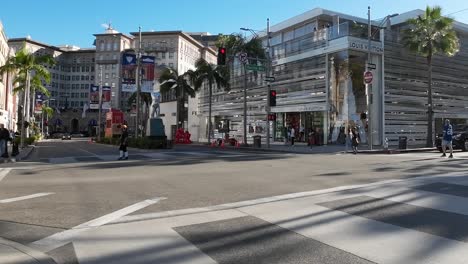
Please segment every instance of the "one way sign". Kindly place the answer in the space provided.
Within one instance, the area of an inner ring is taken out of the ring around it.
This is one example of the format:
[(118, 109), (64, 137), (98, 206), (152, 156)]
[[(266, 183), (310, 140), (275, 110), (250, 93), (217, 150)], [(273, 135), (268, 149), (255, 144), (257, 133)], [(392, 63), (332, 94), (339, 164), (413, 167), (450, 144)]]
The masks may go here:
[(266, 82), (274, 82), (275, 81), (275, 77), (271, 76), (266, 76), (265, 79)]

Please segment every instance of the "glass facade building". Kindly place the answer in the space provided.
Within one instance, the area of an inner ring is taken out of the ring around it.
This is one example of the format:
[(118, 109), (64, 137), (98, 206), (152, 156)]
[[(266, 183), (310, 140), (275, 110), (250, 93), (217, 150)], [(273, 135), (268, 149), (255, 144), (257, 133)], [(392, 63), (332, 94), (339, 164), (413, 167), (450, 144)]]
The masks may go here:
[[(215, 90), (213, 98), (214, 137), (224, 137), (227, 132), (232, 137), (242, 141), (243, 129), (243, 102), (244, 78), (247, 78), (247, 134), (249, 143), (256, 134), (266, 138), (268, 125), (270, 128), (272, 141), (284, 141), (288, 127), (294, 127), (296, 140), (310, 142), (314, 144), (343, 144), (348, 128), (356, 128), (364, 144), (368, 144), (371, 138), (374, 145), (383, 145), (386, 138), (391, 146), (397, 144), (399, 136), (407, 136), (409, 140), (408, 145), (422, 145), (425, 141), (427, 125), (427, 97), (423, 92), (425, 80), (427, 86), (427, 66), (422, 57), (409, 53), (401, 42), (401, 31), (407, 26), (405, 22), (408, 18), (416, 17), (421, 14), (420, 9), (382, 20), (371, 22), (371, 45), (368, 49), (368, 19), (355, 17), (318, 8), (270, 27), (270, 35), (272, 74), (275, 78), (275, 82), (269, 83), (265, 82), (266, 73), (259, 71), (248, 71), (245, 75), (242, 64), (235, 60), (231, 78), (231, 90), (227, 93), (221, 90)], [(276, 114), (276, 121), (267, 121), (267, 107), (268, 85), (277, 92), (277, 105), (271, 108), (271, 112)], [(452, 117), (456, 115), (468, 119), (467, 107), (461, 107), (451, 112), (441, 107), (436, 108), (436, 124), (438, 116)], [(436, 89), (449, 94), (455, 99), (465, 96), (466, 90), (461, 86), (450, 89), (439, 87), (435, 84)], [(452, 58), (439, 57), (441, 74), (443, 70), (442, 64), (465, 59), (465, 46), (461, 45), (461, 52)], [(455, 27), (462, 42), (468, 30), (467, 25), (456, 22)], [(208, 96), (201, 96), (200, 109), (207, 117)], [(364, 84), (364, 74), (367, 66), (372, 73), (373, 79), (370, 85)], [(439, 82), (454, 82), (455, 73), (451, 76), (440, 76)], [(260, 35), (266, 47), (266, 33)], [(417, 84), (419, 90), (411, 92)], [(439, 99), (452, 101), (445, 97)], [(412, 63), (406, 59), (412, 57)], [(467, 78), (460, 74), (460, 78)]]

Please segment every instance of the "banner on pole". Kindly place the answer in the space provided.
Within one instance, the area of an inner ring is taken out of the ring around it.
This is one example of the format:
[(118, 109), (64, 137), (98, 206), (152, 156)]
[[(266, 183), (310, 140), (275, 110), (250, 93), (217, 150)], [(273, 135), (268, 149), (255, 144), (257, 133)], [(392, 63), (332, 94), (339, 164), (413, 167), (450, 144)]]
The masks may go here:
[(90, 92), (89, 105), (90, 109), (99, 109), (99, 86), (95, 85), (91, 85), (90, 88)]
[[(133, 92), (137, 91), (136, 77), (137, 65), (137, 59), (135, 54), (131, 54), (125, 53), (122, 60), (122, 92)], [(155, 56), (141, 56), (141, 74), (142, 78), (141, 83), (141, 92), (150, 93), (154, 90), (153, 89), (155, 78), (154, 70), (155, 70)]]
[(40, 92), (36, 92), (35, 96), (35, 100), (34, 111), (36, 114), (41, 114), (42, 112), (42, 108), (44, 99), (44, 95)]
[(102, 109), (110, 109), (111, 107), (111, 87), (109, 86), (103, 86), (102, 89)]

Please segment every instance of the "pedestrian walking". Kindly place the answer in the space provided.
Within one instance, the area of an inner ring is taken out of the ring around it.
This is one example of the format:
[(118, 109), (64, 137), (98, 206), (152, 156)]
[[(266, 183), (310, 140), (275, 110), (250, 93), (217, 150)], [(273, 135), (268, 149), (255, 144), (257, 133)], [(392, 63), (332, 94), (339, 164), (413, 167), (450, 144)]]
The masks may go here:
[(360, 141), (360, 137), (359, 133), (357, 133), (355, 128), (352, 128), (350, 134), (351, 141), (352, 145), (352, 149), (354, 154), (357, 154), (358, 150), (358, 148)]
[(303, 125), (301, 123), (300, 130), (300, 137), (299, 141), (305, 141), (305, 129)]
[(0, 124), (0, 156), (6, 158), (8, 158), (7, 145), (7, 143), (10, 138), (9, 131), (5, 128), (3, 124)]
[(122, 125), (122, 131), (120, 139), (120, 145), (119, 149), (120, 153), (120, 156), (118, 160), (128, 160), (128, 153), (127, 149), (128, 143), (128, 134), (127, 127), (126, 125)]
[(442, 147), (443, 153), (441, 157), (446, 157), (446, 148), (449, 147), (450, 151), (450, 153), (449, 158), (453, 158), (453, 150), (452, 143), (453, 129), (449, 119), (447, 119), (446, 118), (445, 123), (443, 130), (443, 134)]
[(291, 131), (290, 129), (291, 133), (290, 131), (291, 135), (290, 137), (291, 139), (291, 146), (294, 146), (295, 135), (295, 131), (294, 127), (291, 127)]

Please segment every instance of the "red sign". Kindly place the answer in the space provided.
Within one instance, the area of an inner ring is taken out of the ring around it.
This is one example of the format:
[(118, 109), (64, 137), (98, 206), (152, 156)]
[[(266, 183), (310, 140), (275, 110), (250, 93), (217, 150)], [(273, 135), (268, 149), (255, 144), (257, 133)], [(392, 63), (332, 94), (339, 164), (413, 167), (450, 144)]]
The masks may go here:
[(369, 84), (372, 83), (373, 79), (373, 75), (372, 72), (368, 71), (367, 70), (364, 74), (364, 80), (365, 84)]

